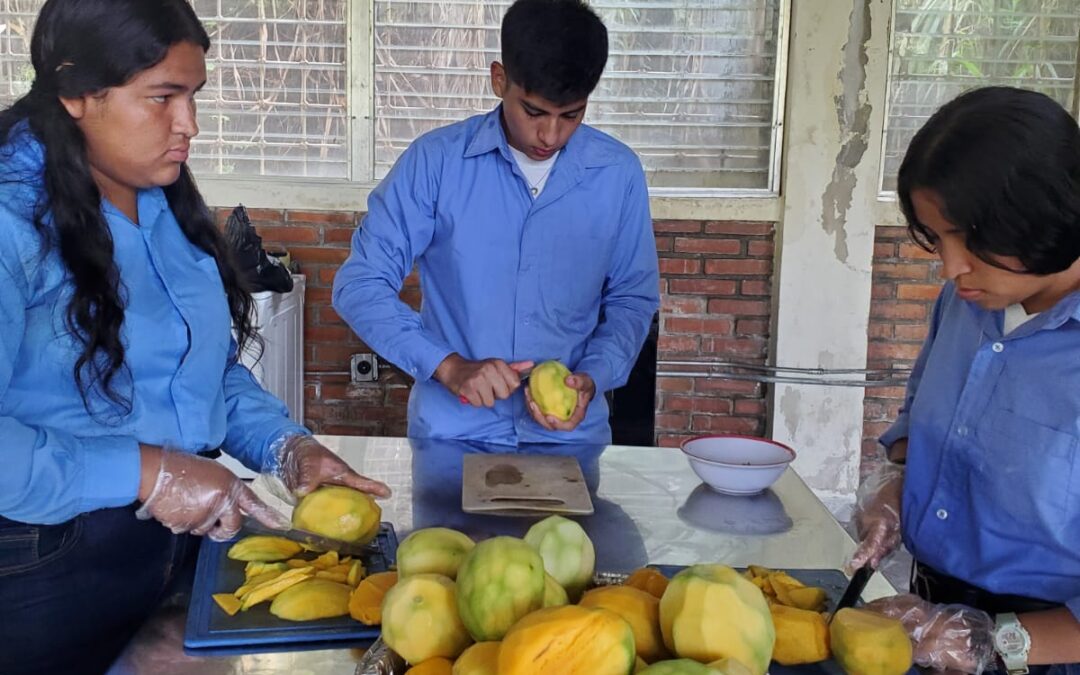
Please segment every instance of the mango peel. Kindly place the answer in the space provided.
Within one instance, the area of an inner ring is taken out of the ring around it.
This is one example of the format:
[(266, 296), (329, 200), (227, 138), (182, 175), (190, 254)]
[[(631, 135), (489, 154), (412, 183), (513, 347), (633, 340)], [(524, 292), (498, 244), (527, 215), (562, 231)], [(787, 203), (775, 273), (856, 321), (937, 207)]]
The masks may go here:
[(562, 421), (568, 420), (576, 408), (578, 396), (578, 391), (566, 385), (565, 380), (571, 373), (566, 366), (556, 360), (549, 360), (534, 367), (530, 374), (528, 387), (530, 395), (543, 414), (552, 416)]

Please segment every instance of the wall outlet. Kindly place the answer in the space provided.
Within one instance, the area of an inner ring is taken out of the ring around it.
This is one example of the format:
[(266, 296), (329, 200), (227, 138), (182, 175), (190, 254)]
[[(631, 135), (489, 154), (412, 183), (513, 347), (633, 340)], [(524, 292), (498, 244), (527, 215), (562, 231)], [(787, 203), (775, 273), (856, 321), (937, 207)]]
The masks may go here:
[(351, 380), (353, 383), (360, 382), (372, 382), (378, 380), (378, 361), (376, 355), (372, 353), (360, 353), (351, 355), (350, 366)]

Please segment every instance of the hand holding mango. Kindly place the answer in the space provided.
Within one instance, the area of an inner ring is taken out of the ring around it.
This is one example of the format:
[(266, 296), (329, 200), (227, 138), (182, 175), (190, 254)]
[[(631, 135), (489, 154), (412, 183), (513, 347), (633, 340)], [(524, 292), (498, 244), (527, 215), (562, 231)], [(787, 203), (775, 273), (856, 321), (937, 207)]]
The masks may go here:
[(532, 369), (526, 393), (526, 399), (533, 417), (540, 425), (549, 430), (569, 431), (575, 428), (584, 418), (587, 408), (595, 393), (595, 383), (587, 373), (571, 373), (564, 365), (557, 361), (552, 360), (541, 363)]

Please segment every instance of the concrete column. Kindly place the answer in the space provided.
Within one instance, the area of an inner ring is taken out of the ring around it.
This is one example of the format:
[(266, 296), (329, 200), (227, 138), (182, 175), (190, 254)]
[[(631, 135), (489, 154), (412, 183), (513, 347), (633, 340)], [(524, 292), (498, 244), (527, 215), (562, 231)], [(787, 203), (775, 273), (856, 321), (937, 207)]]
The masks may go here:
[[(793, 0), (782, 182), (783, 218), (777, 235), (774, 364), (791, 367), (865, 368), (872, 257), (885, 108), (891, 0)], [(848, 517), (857, 485), (863, 420), (863, 388), (777, 384), (771, 389), (770, 426), (772, 437), (797, 449), (796, 470), (839, 518)]]

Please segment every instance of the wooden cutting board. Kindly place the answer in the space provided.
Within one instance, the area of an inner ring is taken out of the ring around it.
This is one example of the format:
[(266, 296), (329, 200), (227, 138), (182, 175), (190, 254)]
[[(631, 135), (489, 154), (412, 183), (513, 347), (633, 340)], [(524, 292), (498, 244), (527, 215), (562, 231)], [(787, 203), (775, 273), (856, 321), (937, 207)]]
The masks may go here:
[(464, 455), (463, 460), (462, 489), (462, 507), (465, 512), (515, 516), (534, 516), (541, 513), (588, 515), (593, 513), (593, 505), (578, 460), (574, 457), (563, 456), (477, 453)]

